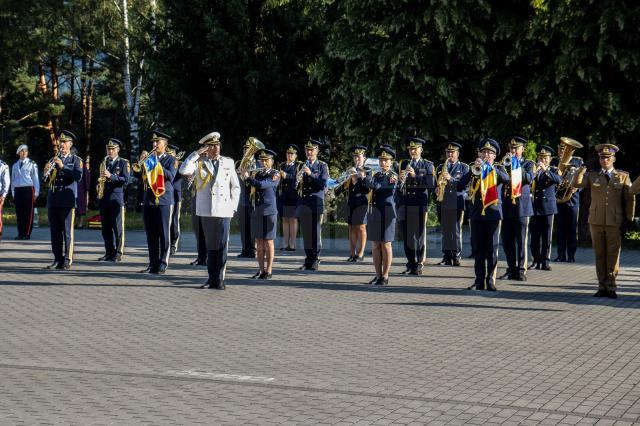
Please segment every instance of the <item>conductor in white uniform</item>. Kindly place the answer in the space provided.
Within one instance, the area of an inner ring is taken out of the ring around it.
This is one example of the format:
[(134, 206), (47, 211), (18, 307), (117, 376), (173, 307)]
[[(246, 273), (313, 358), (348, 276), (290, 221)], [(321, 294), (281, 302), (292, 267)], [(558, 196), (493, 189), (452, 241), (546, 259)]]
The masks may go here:
[(199, 142), (203, 147), (189, 155), (180, 168), (180, 173), (186, 176), (195, 174), (193, 183), (196, 193), (196, 213), (201, 219), (206, 241), (207, 256), (208, 280), (200, 287), (210, 289), (225, 290), (224, 282), (228, 248), (230, 221), (237, 209), (240, 195), (240, 186), (232, 158), (220, 156), (220, 133), (212, 132), (203, 137)]

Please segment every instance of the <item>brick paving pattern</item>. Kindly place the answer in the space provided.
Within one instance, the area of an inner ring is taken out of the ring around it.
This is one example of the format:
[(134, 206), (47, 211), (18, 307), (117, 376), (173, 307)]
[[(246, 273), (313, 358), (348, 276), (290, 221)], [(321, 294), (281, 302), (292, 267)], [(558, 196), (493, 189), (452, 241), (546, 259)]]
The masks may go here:
[(117, 264), (93, 261), (103, 254), (99, 231), (76, 231), (76, 258), (71, 271), (46, 271), (41, 268), (52, 261), (47, 229), (37, 229), (31, 241), (12, 241), (16, 228), (7, 227), (0, 250), (0, 424), (426, 424), (631, 424), (640, 420), (640, 252), (623, 251), (619, 300), (595, 299), (595, 270), (591, 250), (579, 249), (577, 264), (553, 264), (553, 272), (530, 271), (528, 282), (498, 281), (498, 293), (464, 291), (472, 282), (472, 260), (466, 258), (460, 268), (435, 266), (440, 256), (436, 235), (430, 235), (429, 262), (423, 277), (402, 277), (402, 248), (397, 243), (390, 287), (378, 288), (365, 285), (374, 274), (371, 263), (346, 264), (345, 240), (326, 240), (319, 273), (301, 272), (302, 251), (277, 255), (273, 281), (248, 279), (257, 268), (255, 260), (237, 258), (238, 238), (232, 237), (225, 293), (197, 288), (205, 279), (205, 268), (187, 265), (195, 257), (192, 234), (184, 235), (180, 252), (172, 260), (165, 277), (136, 273), (147, 265), (144, 233), (127, 232), (125, 261)]

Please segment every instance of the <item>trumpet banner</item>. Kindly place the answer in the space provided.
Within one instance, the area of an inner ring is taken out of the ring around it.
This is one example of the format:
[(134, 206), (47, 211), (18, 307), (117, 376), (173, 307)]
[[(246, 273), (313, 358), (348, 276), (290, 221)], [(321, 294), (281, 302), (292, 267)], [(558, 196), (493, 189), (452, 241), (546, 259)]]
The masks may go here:
[(485, 162), (481, 167), (481, 177), (480, 181), (483, 206), (482, 215), (485, 215), (485, 209), (490, 206), (498, 203), (497, 175), (493, 166)]

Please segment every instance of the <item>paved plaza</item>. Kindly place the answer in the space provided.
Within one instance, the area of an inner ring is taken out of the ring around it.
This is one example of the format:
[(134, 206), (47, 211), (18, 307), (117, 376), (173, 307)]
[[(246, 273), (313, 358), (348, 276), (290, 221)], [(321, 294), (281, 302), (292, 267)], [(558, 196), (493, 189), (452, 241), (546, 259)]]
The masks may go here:
[(76, 231), (75, 261), (71, 271), (43, 271), (52, 258), (47, 229), (36, 229), (31, 241), (12, 241), (16, 228), (8, 227), (0, 247), (0, 424), (467, 424), (501, 423), (510, 424), (631, 424), (640, 420), (640, 252), (623, 252), (618, 300), (595, 299), (595, 270), (590, 249), (580, 249), (577, 264), (553, 264), (553, 272), (530, 271), (528, 282), (498, 281), (498, 293), (464, 291), (473, 281), (472, 259), (464, 259), (461, 268), (436, 266), (440, 256), (437, 236), (430, 235), (429, 262), (422, 277), (404, 277), (401, 245), (394, 246), (395, 258), (389, 287), (378, 288), (365, 285), (374, 275), (370, 258), (359, 264), (346, 263), (346, 241), (325, 241), (320, 272), (301, 272), (302, 251), (277, 255), (272, 281), (248, 279), (257, 269), (255, 260), (235, 258), (240, 249), (237, 235), (232, 237), (225, 292), (198, 289), (205, 278), (205, 268), (188, 266), (195, 256), (192, 233), (184, 233), (180, 251), (172, 260), (165, 277), (136, 273), (147, 265), (145, 236), (140, 232), (126, 232), (126, 257), (121, 264), (94, 261), (103, 254), (100, 231)]

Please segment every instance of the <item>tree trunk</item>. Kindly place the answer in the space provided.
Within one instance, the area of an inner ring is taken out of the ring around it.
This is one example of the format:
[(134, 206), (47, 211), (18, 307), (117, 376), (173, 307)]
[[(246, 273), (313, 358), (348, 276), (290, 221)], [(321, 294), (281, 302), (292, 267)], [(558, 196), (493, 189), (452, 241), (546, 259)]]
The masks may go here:
[[(56, 137), (56, 133), (54, 127), (51, 113), (47, 112), (45, 118), (46, 123), (44, 127), (48, 130), (53, 153), (56, 156), (58, 152), (58, 146)], [(40, 62), (38, 65), (38, 74), (39, 72), (37, 88), (41, 91), (43, 97), (47, 98), (50, 92), (48, 86), (46, 82), (46, 76), (43, 63)]]
[[(52, 58), (50, 62), (51, 72), (51, 99), (54, 104), (59, 104), (59, 87), (57, 67), (57, 58)], [(58, 131), (60, 127), (60, 121), (59, 116), (53, 116), (53, 126), (55, 131)]]
[(68, 109), (68, 115), (67, 126), (71, 127), (73, 124), (73, 110), (75, 91), (75, 59), (73, 55), (71, 57), (71, 64), (69, 72), (70, 80), (69, 102)]

